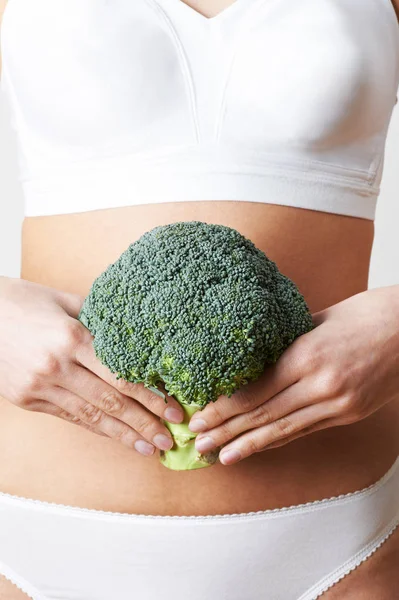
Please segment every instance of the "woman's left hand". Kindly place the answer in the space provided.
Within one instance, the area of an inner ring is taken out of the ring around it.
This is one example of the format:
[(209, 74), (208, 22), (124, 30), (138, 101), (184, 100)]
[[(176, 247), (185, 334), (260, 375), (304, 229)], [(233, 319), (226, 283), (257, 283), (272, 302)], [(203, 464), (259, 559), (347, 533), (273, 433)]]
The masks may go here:
[[(273, 365), (267, 365), (263, 374), (259, 379), (244, 386), (230, 397), (222, 396), (191, 417), (189, 429), (204, 432), (197, 436), (195, 444), (198, 451), (205, 452), (223, 446), (219, 459), (222, 464), (230, 465), (257, 452), (280, 446), (312, 432), (334, 426), (353, 423), (368, 416), (399, 395), (399, 285), (363, 291), (312, 315), (316, 328), (296, 338)], [(190, 427), (195, 423), (199, 424), (197, 428)]]

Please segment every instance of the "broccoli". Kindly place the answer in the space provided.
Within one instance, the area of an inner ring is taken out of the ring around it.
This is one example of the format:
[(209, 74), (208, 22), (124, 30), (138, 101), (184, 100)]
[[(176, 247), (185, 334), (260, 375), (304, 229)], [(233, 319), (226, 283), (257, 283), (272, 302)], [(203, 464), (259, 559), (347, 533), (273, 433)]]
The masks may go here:
[(160, 385), (181, 404), (185, 412), (184, 422), (178, 425), (165, 422), (175, 442), (171, 450), (159, 453), (162, 464), (172, 469), (193, 469), (212, 465), (217, 459), (218, 451), (202, 455), (195, 450), (194, 441), (196, 434), (187, 429), (191, 415), (222, 395), (231, 396), (237, 389), (261, 376), (266, 364), (273, 364), (295, 338), (313, 329), (312, 318), (304, 298), (292, 281), (278, 270), (277, 265), (250, 241), (234, 229), (221, 225), (192, 221), (155, 227), (129, 246), (114, 263), (95, 279), (77, 317), (91, 331), (96, 357), (120, 378), (157, 390)]

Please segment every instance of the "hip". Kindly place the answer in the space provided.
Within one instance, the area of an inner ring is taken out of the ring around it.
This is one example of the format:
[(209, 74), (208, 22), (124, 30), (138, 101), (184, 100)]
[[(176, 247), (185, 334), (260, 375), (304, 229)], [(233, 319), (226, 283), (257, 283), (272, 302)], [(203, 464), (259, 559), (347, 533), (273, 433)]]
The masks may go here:
[[(0, 493), (0, 573), (14, 583), (34, 600), (71, 600), (76, 597), (103, 600), (116, 597), (121, 600), (131, 598), (132, 591), (143, 599), (152, 600), (159, 597), (182, 600), (189, 594), (193, 600), (212, 597), (233, 600), (267, 597), (276, 600), (314, 600), (369, 558), (394, 533), (399, 521), (399, 456), (382, 478), (369, 487), (341, 497), (282, 509), (227, 515), (201, 516), (149, 516), (91, 510), (24, 499)], [(389, 577), (384, 577), (390, 590)]]

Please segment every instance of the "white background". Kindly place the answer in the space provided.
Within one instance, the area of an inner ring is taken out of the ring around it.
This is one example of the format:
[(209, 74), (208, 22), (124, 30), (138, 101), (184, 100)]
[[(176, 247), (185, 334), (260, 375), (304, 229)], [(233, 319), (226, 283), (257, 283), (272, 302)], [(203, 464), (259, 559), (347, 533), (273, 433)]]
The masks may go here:
[[(395, 284), (399, 284), (399, 163), (398, 155), (399, 145), (399, 102), (394, 109), (389, 132), (386, 149), (385, 164), (380, 197), (378, 201), (375, 223), (375, 237), (372, 254), (369, 283), (369, 288)], [(14, 133), (10, 126), (8, 107), (4, 98), (0, 92), (0, 274), (12, 277), (19, 277), (20, 259), (20, 251), (21, 225), (23, 217), (23, 205), (22, 192), (17, 177), (17, 158)]]

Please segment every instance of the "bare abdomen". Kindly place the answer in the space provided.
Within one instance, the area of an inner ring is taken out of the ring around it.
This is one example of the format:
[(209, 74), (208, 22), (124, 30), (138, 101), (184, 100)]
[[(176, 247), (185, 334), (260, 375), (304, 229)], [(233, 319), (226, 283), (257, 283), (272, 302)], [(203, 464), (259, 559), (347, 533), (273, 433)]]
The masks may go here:
[[(147, 514), (210, 514), (244, 512), (291, 505), (356, 490), (372, 483), (386, 471), (399, 453), (398, 430), (399, 406), (392, 403), (361, 422), (315, 433), (280, 448), (259, 453), (233, 466), (216, 465), (211, 468), (187, 472), (173, 472), (159, 464), (157, 451), (151, 459), (143, 457), (114, 441), (91, 433), (51, 416), (23, 411), (0, 398), (0, 491), (59, 503), (114, 511)], [(283, 273), (294, 280), (305, 297), (311, 311), (315, 312), (367, 288), (369, 262), (374, 230), (372, 221), (289, 207), (254, 203), (224, 202), (185, 203), (139, 206), (69, 215), (26, 218), (23, 225), (21, 276), (26, 279), (86, 296), (93, 280), (145, 231), (157, 225), (182, 220), (197, 220), (225, 224), (239, 230), (275, 261)]]

